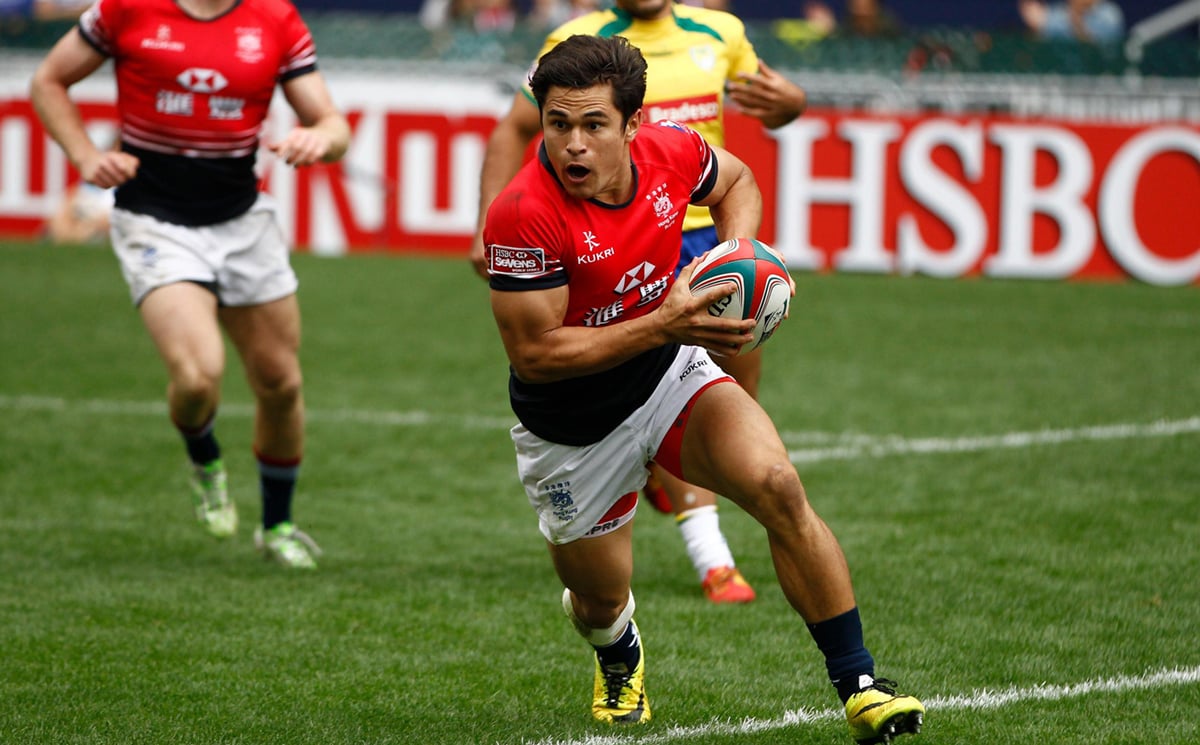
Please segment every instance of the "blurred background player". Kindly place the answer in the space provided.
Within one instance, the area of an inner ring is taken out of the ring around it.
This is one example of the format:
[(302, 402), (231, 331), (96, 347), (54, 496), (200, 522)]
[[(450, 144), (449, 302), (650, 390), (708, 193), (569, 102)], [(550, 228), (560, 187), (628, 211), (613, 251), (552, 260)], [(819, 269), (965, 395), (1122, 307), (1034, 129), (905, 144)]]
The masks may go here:
[[(293, 6), (285, 0), (98, 0), (49, 52), (32, 77), (31, 98), (42, 123), (86, 181), (100, 188), (117, 188), (110, 236), (131, 294), (168, 373), (168, 409), (189, 453), (196, 518), (212, 536), (229, 537), (237, 531), (237, 511), (228, 495), (225, 470), (214, 428), (225, 361), (222, 327), (240, 355), (257, 404), (253, 442), (260, 478), (262, 521), (255, 532), (255, 543), (265, 557), (292, 568), (315, 568), (316, 544), (292, 523), (292, 501), (303, 449), (304, 411), (299, 360), (300, 320), (296, 280), (271, 197), (259, 192), (254, 166), (261, 127), (277, 83), (301, 124), (267, 148), (290, 166), (340, 159), (349, 144), (349, 124), (335, 107), (316, 65), (316, 52), (309, 31)], [(89, 138), (68, 88), (97, 70), (110, 57), (114, 60), (121, 143), (119, 150), (99, 149)]]
[[(711, 145), (724, 146), (723, 108), (728, 97), (741, 111), (762, 121), (768, 128), (778, 128), (798, 118), (806, 106), (805, 91), (760, 61), (746, 36), (743, 23), (730, 13), (661, 0), (617, 0), (616, 7), (575, 18), (549, 34), (538, 57), (572, 35), (623, 36), (645, 53), (649, 66), (645, 107), (649, 120), (671, 119), (696, 129)], [(645, 494), (659, 511), (674, 512), (690, 559), (707, 598), (717, 603), (752, 601), (756, 594), (738, 570), (717, 516), (717, 496), (653, 467)], [(495, 197), (520, 168), (529, 145), (540, 133), (539, 112), (527, 84), (514, 98), (510, 111), (497, 125), (488, 142), (482, 171), (479, 222), (469, 258), (479, 275), (486, 277), (482, 236), (486, 212)], [(719, 242), (708, 209), (692, 206), (686, 214), (680, 259), (675, 272)], [(761, 349), (741, 357), (721, 359), (721, 363), (751, 395), (757, 397), (762, 361)]]

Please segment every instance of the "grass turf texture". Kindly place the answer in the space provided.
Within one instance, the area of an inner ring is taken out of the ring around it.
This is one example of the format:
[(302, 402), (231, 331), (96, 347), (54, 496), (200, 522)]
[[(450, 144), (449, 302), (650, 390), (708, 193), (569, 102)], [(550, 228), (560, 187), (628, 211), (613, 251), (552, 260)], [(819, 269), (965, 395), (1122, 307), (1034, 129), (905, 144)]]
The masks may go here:
[[(819, 653), (777, 589), (761, 529), (730, 504), (721, 523), (760, 600), (744, 608), (706, 605), (672, 521), (645, 509), (636, 530), (638, 616), (646, 646), (654, 722), (633, 731), (604, 729), (589, 720), (592, 669), (587, 648), (561, 616), (558, 584), (516, 478), (507, 427), (505, 360), (488, 311), (486, 290), (461, 261), (370, 256), (339, 260), (296, 256), (305, 322), (303, 356), (311, 421), (295, 517), (327, 550), (318, 573), (284, 573), (257, 559), (249, 537), (259, 510), (249, 445), (251, 400), (231, 351), (219, 431), (244, 526), (232, 543), (210, 540), (191, 520), (181, 448), (162, 407), (164, 376), (108, 251), (5, 244), (0, 253), (0, 743), (500, 743), (585, 741), (589, 736), (664, 743), (849, 743)], [(1193, 426), (1180, 434), (969, 447), (958, 452), (858, 453), (798, 461), (812, 501), (842, 539), (879, 671), (925, 699), (1090, 680), (1200, 664), (1195, 640), (1200, 624), (1200, 435)], [(1200, 297), (1195, 288), (800, 275), (792, 314), (767, 347), (763, 400), (794, 452), (845, 444), (966, 438), (1200, 417)], [(923, 741), (931, 743), (1179, 743), (1197, 739), (1200, 686), (1191, 683), (974, 709), (931, 706)], [(785, 711), (818, 712), (811, 722), (782, 726)]]

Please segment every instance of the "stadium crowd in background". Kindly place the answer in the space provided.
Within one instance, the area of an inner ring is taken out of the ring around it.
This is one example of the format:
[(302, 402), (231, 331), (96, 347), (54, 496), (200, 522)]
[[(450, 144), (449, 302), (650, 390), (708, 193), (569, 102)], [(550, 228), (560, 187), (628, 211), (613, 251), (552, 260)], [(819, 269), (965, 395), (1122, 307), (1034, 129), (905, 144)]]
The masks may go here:
[(0, 20), (28, 20), (35, 21), (68, 20), (76, 18), (91, 4), (90, 0), (0, 0)]
[(1022, 19), (1028, 27), (1038, 38), (1050, 40), (1076, 40), (1085, 42), (1106, 43), (1120, 41), (1125, 35), (1124, 15), (1119, 5), (1111, 0), (1065, 0), (1047, 3), (1042, 0), (1019, 0), (1019, 8)]
[(711, 361), (709, 353), (734, 354), (750, 340), (755, 321), (712, 317), (707, 307), (735, 289), (729, 282), (693, 294), (688, 285), (696, 260), (675, 277), (685, 210), (690, 202), (709, 206), (721, 240), (757, 234), (762, 218), (762, 197), (749, 167), (723, 148), (709, 144), (694, 130), (670, 121), (650, 124), (643, 105), (648, 68), (641, 52), (623, 37), (580, 34), (567, 37), (541, 57), (529, 83), (541, 115), (543, 139), (536, 154), (490, 203), (483, 230), (493, 313), (508, 359), (510, 400), (519, 422), (512, 430), (518, 473), (564, 587), (562, 608), (595, 652), (593, 718), (606, 723), (633, 724), (650, 720), (642, 639), (634, 618), (632, 522), (649, 455), (680, 479), (684, 473), (704, 488), (719, 488), (764, 526), (782, 590), (825, 657), (829, 678), (843, 703), (851, 735), (859, 742), (877, 742), (920, 729), (924, 708), (915, 698), (896, 692), (894, 683), (875, 678), (846, 562), (836, 538), (812, 508), (774, 424), (753, 397)]
[[(265, 557), (290, 568), (315, 568), (316, 544), (292, 523), (292, 505), (304, 443), (304, 409), (299, 358), (300, 326), (297, 284), (272, 197), (259, 192), (255, 164), (261, 127), (277, 83), (300, 123), (279, 141), (266, 143), (270, 152), (291, 166), (339, 159), (349, 146), (349, 123), (335, 107), (317, 65), (316, 51), (308, 30), (295, 8), (282, 0), (142, 0), (136, 13), (122, 13), (124, 0), (98, 0), (45, 56), (31, 80), (31, 98), (40, 120), (85, 181), (99, 188), (116, 188), (110, 236), (133, 301), (168, 371), (168, 411), (186, 446), (195, 516), (209, 534), (222, 538), (235, 535), (238, 521), (214, 427), (226, 360), (222, 328), (239, 353), (256, 402), (253, 447), (258, 466), (262, 514), (254, 542)], [(121, 137), (120, 148), (98, 148), (90, 139), (69, 89), (111, 59), (114, 63)]]
[[(720, 11), (674, 4), (671, 0), (618, 0), (615, 8), (584, 15), (551, 32), (543, 45), (541, 55), (572, 34), (622, 35), (645, 52), (650, 60), (646, 101), (649, 118), (670, 118), (697, 129), (711, 144), (724, 145), (723, 109), (727, 98), (745, 113), (772, 127), (784, 126), (802, 113), (806, 103), (804, 91), (760, 61), (745, 34), (744, 25), (733, 15)], [(719, 525), (717, 495), (681, 481), (651, 465), (652, 477), (646, 493), (650, 503), (663, 512), (673, 513), (704, 594), (715, 603), (750, 602), (756, 595), (740, 571)], [(507, 115), (498, 123), (489, 140), (481, 176), (480, 213), (470, 259), (479, 275), (486, 277), (482, 231), (488, 205), (520, 167), (529, 146), (542, 129), (538, 110), (528, 86), (517, 92)], [(719, 242), (712, 219), (705, 208), (689, 208), (675, 272)], [(761, 375), (762, 349), (720, 363), (755, 397)]]

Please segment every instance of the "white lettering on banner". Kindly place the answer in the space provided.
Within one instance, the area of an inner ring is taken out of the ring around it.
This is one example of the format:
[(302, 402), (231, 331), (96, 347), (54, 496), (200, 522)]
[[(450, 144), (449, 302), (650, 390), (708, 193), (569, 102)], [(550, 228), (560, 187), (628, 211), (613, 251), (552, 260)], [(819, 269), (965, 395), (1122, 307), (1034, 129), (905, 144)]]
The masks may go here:
[[(985, 262), (984, 273), (996, 277), (1051, 279), (1069, 277), (1079, 270), (1089, 259), (1096, 241), (1095, 221), (1084, 199), (1092, 183), (1093, 173), (1092, 159), (1086, 145), (1077, 135), (1062, 128), (1039, 126), (995, 125), (991, 131), (991, 139), (1001, 147), (1003, 155), (999, 248), (996, 255)], [(1049, 251), (1035, 254), (1033, 250), (1033, 217), (1035, 213), (1047, 215), (1055, 220), (1061, 232), (1060, 244)], [(1053, 155), (1059, 171), (1056, 181), (1045, 187), (1037, 188), (1035, 181), (1035, 157), (1040, 150)]]
[(971, 182), (978, 182), (983, 174), (983, 130), (979, 123), (961, 124), (945, 120), (933, 120), (916, 126), (907, 139), (900, 157), (900, 174), (903, 185), (916, 200), (935, 214), (950, 228), (956, 240), (950, 250), (934, 250), (923, 241), (916, 217), (908, 213), (898, 218), (897, 253), (898, 270), (904, 273), (921, 273), (936, 277), (949, 278), (963, 275), (977, 265), (985, 250), (988, 228), (986, 216), (975, 198), (956, 181), (938, 168), (931, 159), (938, 146), (947, 146), (957, 155), (964, 168), (964, 177)]
[(475, 228), (479, 199), (479, 175), (486, 143), (476, 135), (469, 133), (453, 136), (450, 147), (450, 203), (447, 209), (439, 209), (435, 203), (435, 187), (438, 175), (436, 137), (431, 133), (410, 133), (405, 136), (401, 145), (403, 164), (400, 188), (396, 198), (400, 199), (400, 213), (405, 226), (412, 231), (434, 234), (471, 234)]
[[(773, 240), (794, 269), (918, 273), (945, 278), (978, 272), (989, 276), (1049, 279), (1128, 276), (1159, 285), (1200, 283), (1200, 194), (1194, 174), (1200, 159), (1200, 127), (1196, 123), (1018, 120), (1011, 117), (812, 112), (788, 126), (765, 133), (758, 123), (736, 115), (727, 123), (736, 152), (753, 165), (775, 219)], [(490, 128), (512, 98), (490, 80), (440, 79), (436, 85), (412, 77), (336, 71), (328, 78), (354, 128), (351, 150), (342, 162), (313, 169), (292, 169), (263, 154), (261, 162), (269, 191), (278, 199), (284, 231), (308, 250), (324, 253), (379, 249), (465, 252), (474, 232), (482, 155)], [(0, 71), (0, 230), (30, 237), (61, 198), (73, 173), (58, 147), (43, 137), (26, 91), (32, 69), (5, 68)], [(95, 142), (106, 142), (115, 128), (112, 77), (101, 72), (71, 88)], [(286, 134), (293, 120), (286, 104), (278, 103), (267, 123), (266, 142)], [(233, 114), (237, 107), (218, 101), (217, 115)], [(180, 100), (163, 101), (172, 110), (187, 110)]]
[(788, 265), (798, 269), (822, 269), (824, 257), (811, 246), (810, 216), (813, 203), (846, 204), (851, 208), (850, 246), (835, 256), (834, 268), (844, 271), (887, 273), (893, 269), (893, 257), (883, 246), (884, 189), (886, 184), (887, 146), (901, 134), (899, 125), (892, 122), (868, 121), (845, 121), (839, 127), (839, 134), (852, 144), (853, 160), (850, 179), (816, 178), (812, 170), (812, 152), (815, 141), (828, 133), (826, 124), (818, 120), (800, 120), (773, 133), (779, 141), (779, 205), (780, 223), (775, 245), (783, 246)]
[(1189, 154), (1200, 164), (1200, 133), (1182, 128), (1166, 128), (1144, 132), (1131, 139), (1118, 153), (1109, 166), (1100, 194), (1098, 209), (1103, 234), (1114, 258), (1134, 277), (1157, 285), (1177, 285), (1190, 283), (1200, 276), (1200, 235), (1183, 235), (1180, 240), (1190, 240), (1192, 254), (1186, 258), (1171, 260), (1156, 255), (1147, 248), (1138, 234), (1133, 207), (1135, 202), (1134, 197), (1140, 177), (1150, 160), (1161, 153), (1178, 152)]

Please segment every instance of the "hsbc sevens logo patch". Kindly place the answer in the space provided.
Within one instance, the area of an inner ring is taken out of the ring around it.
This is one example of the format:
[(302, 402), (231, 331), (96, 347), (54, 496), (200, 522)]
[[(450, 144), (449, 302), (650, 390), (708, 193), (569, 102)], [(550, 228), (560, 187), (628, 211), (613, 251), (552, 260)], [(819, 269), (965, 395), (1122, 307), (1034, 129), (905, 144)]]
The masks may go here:
[(517, 276), (525, 276), (542, 274), (546, 272), (547, 266), (544, 249), (538, 248), (525, 248), (490, 245), (488, 249), (488, 264), (490, 273)]

